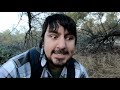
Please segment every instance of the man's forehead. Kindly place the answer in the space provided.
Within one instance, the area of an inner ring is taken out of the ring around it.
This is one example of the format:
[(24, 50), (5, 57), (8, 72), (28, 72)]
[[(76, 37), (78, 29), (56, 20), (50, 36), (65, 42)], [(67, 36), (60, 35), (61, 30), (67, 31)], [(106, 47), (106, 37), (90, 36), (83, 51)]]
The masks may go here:
[(49, 33), (61, 33), (62, 30), (65, 34), (73, 34), (71, 33), (66, 29), (63, 27), (63, 29), (59, 29), (61, 28), (59, 27), (55, 29), (52, 29), (48, 28), (47, 31)]

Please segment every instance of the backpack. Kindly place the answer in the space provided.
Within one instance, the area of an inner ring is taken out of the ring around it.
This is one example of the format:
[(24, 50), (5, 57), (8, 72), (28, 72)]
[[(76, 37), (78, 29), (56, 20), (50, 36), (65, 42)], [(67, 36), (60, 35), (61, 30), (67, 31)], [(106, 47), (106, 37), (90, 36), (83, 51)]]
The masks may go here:
[[(42, 56), (40, 56), (40, 52), (39, 51), (37, 51), (41, 49), (39, 47), (35, 47), (31, 49), (30, 49), (28, 53), (29, 60), (31, 67), (31, 77), (29, 78), (40, 78), (41, 74), (42, 74), (43, 68), (41, 65), (41, 61), (40, 61), (42, 58)], [(74, 63), (75, 61), (72, 57), (71, 61), (70, 59), (67, 65), (67, 78), (75, 78), (75, 72)]]

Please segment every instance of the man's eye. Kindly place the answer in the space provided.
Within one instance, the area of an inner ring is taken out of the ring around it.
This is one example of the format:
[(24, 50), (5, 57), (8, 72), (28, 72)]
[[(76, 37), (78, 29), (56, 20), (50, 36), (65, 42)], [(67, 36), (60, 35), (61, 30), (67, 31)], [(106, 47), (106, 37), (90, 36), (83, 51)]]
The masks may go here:
[(72, 36), (68, 36), (70, 37), (66, 37), (66, 40), (73, 40), (75, 38)]
[(55, 35), (51, 35), (50, 36), (52, 39), (56, 39), (58, 37)]

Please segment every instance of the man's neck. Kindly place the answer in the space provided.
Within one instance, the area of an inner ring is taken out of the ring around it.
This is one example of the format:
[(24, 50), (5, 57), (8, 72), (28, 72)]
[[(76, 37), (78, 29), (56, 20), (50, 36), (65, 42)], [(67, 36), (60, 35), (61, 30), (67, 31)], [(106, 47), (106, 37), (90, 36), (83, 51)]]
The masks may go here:
[(53, 76), (53, 77), (58, 78), (60, 75), (62, 71), (63, 67), (64, 66), (58, 67), (54, 65), (50, 62), (48, 62), (48, 68), (49, 70)]

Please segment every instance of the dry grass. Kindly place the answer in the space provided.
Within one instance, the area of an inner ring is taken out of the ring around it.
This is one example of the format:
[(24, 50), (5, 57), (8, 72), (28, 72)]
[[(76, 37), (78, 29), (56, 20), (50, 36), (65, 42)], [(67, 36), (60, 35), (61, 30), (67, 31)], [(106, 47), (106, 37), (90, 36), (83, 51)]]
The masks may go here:
[(80, 61), (81, 63), (86, 69), (90, 78), (120, 78), (120, 56), (119, 54), (111, 53), (106, 52), (108, 53), (101, 53), (91, 54), (87, 54), (83, 55), (79, 54), (74, 55), (74, 58)]

